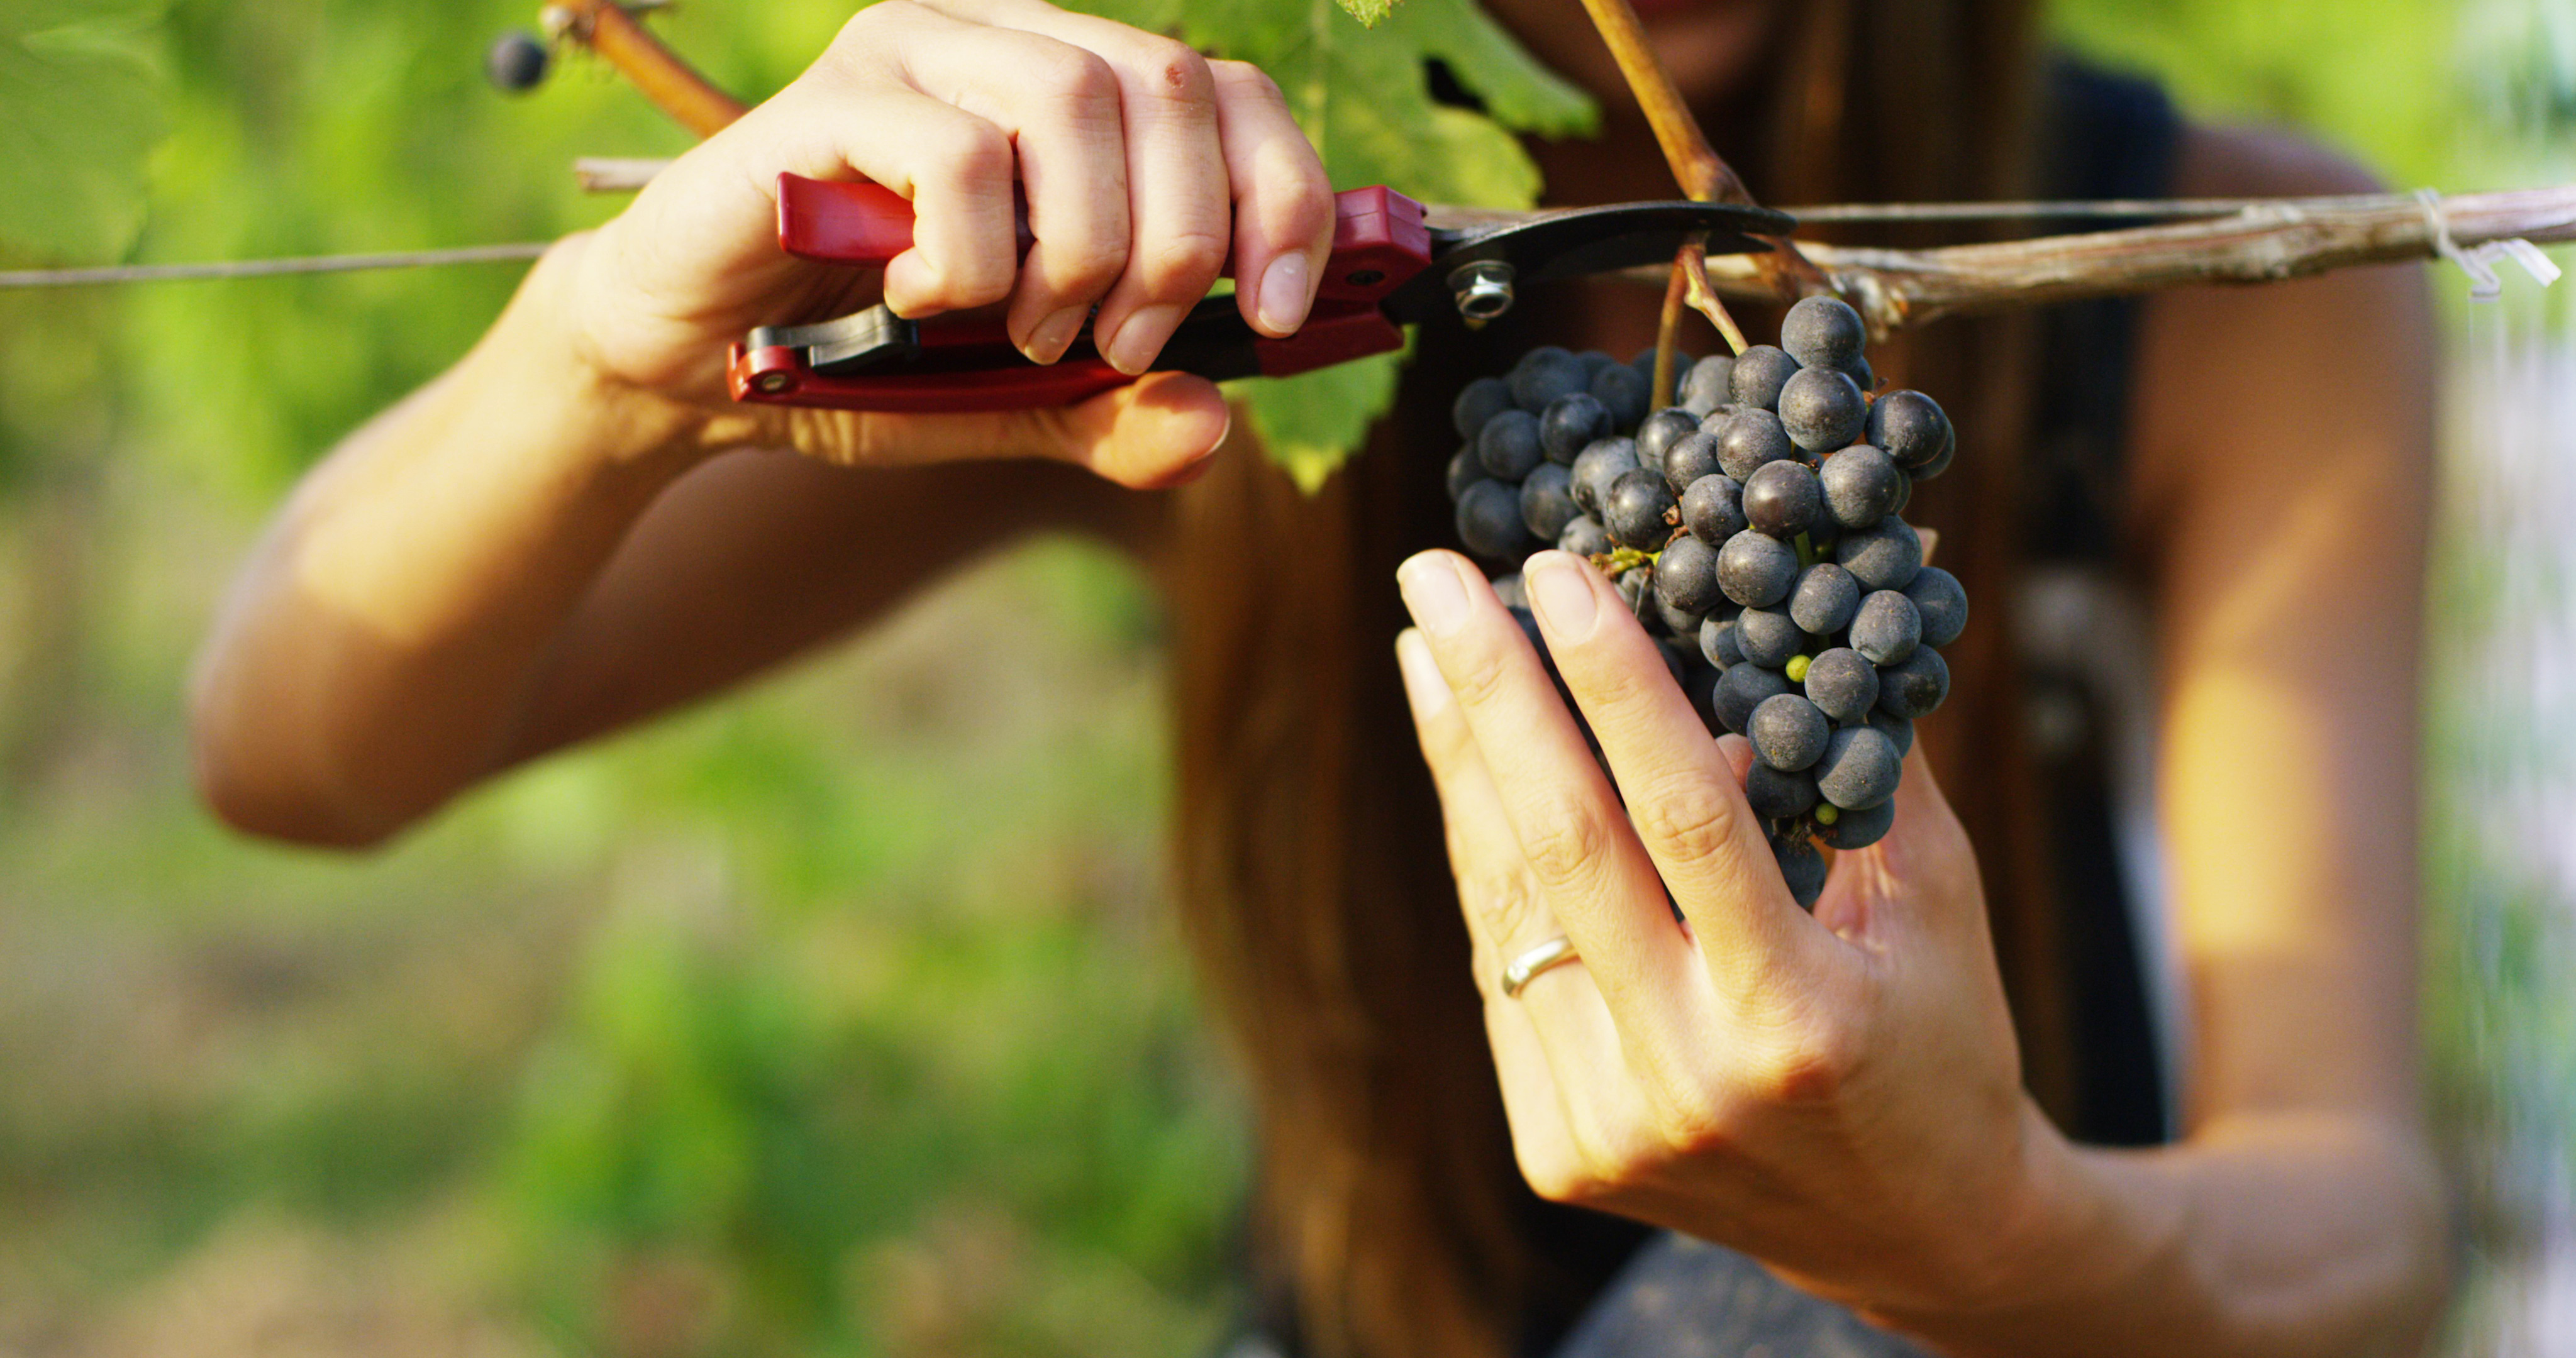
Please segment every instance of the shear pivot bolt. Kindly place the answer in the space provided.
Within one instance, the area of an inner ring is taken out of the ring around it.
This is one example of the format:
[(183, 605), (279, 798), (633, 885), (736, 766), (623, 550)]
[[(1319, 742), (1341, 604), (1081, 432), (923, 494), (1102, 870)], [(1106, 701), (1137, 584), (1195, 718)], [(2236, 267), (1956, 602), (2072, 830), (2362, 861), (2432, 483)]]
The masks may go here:
[(1510, 308), (1514, 300), (1514, 269), (1510, 264), (1500, 261), (1477, 261), (1465, 264), (1452, 272), (1448, 280), (1460, 314), (1472, 327), (1497, 318)]
[(792, 382), (789, 375), (783, 372), (773, 371), (759, 375), (755, 382), (756, 387), (761, 391), (768, 394), (777, 394), (786, 391)]

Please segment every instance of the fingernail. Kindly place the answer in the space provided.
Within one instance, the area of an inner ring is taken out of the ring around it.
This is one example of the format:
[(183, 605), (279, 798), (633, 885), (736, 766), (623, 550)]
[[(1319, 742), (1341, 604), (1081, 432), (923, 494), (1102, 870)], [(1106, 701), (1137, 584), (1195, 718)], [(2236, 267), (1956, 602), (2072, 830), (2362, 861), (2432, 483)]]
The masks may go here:
[(1441, 556), (1426, 553), (1409, 560), (1399, 569), (1399, 587), (1411, 616), (1424, 631), (1434, 636), (1444, 636), (1455, 630), (1466, 618), (1468, 601), (1455, 569)]
[(1308, 262), (1303, 254), (1290, 253), (1274, 260), (1264, 272), (1258, 292), (1257, 313), (1263, 325), (1282, 334), (1292, 332), (1301, 325), (1308, 307)]
[(1024, 354), (1038, 364), (1051, 364), (1060, 359), (1073, 341), (1089, 311), (1085, 306), (1070, 306), (1048, 315), (1031, 330), (1023, 347)]
[(1534, 557), (1525, 569), (1524, 580), (1534, 610), (1545, 625), (1552, 641), (1579, 642), (1590, 636), (1598, 615), (1598, 601), (1589, 577), (1590, 567), (1563, 553), (1550, 552)]
[(1141, 308), (1130, 313), (1103, 353), (1114, 368), (1129, 375), (1141, 375), (1157, 355), (1170, 333), (1177, 325), (1184, 308), (1176, 304), (1160, 304)]
[(1418, 631), (1408, 629), (1397, 638), (1396, 650), (1403, 683), (1416, 720), (1428, 721), (1446, 710), (1453, 697), (1430, 652), (1427, 643)]

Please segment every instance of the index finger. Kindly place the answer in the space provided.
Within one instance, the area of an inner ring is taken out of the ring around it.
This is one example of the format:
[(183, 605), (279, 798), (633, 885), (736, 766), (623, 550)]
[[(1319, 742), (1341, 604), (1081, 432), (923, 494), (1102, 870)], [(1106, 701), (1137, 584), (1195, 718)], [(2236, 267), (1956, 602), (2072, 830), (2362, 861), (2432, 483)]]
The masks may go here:
[(1599, 984), (1625, 1039), (1646, 1041), (1651, 1052), (1699, 1026), (1694, 996), (1705, 994), (1708, 979), (1666, 906), (1665, 888), (1526, 639), (1478, 570), (1456, 553), (1435, 550), (1412, 557), (1398, 570), (1401, 590), (1487, 766), (1524, 859), (1542, 895)]
[(1739, 994), (1777, 970), (1782, 958), (1799, 959), (1831, 940), (1789, 895), (1759, 819), (1747, 803), (1733, 768), (1674, 682), (1653, 643), (1606, 579), (1580, 558), (1559, 551), (1531, 557), (1522, 577), (1551, 653), (1626, 794), (1637, 836), (1699, 938), (1709, 966)]

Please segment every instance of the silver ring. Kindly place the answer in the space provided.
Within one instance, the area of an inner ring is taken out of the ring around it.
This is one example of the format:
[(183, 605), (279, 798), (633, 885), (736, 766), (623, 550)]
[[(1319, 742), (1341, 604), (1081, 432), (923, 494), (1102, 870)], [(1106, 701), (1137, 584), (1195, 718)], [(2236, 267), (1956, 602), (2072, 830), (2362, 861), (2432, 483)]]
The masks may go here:
[(1501, 990), (1507, 998), (1516, 998), (1524, 987), (1539, 974), (1564, 962), (1578, 960), (1575, 949), (1567, 937), (1560, 936), (1526, 950), (1507, 965), (1501, 976)]

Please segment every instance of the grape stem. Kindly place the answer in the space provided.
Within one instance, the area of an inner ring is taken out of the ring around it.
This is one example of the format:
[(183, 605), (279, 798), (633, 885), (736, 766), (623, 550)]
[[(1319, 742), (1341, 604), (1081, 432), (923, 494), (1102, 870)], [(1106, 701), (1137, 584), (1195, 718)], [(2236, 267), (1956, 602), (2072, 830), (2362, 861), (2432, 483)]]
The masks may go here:
[(1676, 360), (1675, 338), (1687, 291), (1683, 261), (1691, 247), (1685, 246), (1670, 271), (1659, 321), (1649, 407), (1660, 407), (1677, 394), (1674, 389)]
[(625, 76), (661, 110), (698, 137), (707, 137), (738, 119), (748, 107), (715, 86), (648, 32), (626, 8), (609, 0), (559, 0), (542, 10), (541, 24), (552, 37), (590, 49)]
[(1684, 288), (1687, 302), (1707, 318), (1729, 345), (1734, 355), (1741, 357), (1749, 347), (1746, 337), (1711, 287), (1706, 272), (1706, 255), (1704, 242), (1695, 240), (1684, 246), (1677, 257), (1675, 271)]
[[(1691, 109), (1653, 48), (1629, 0), (1582, 0), (1587, 13), (1603, 39), (1652, 130), (1679, 186), (1691, 200), (1759, 205), (1733, 169), (1711, 146)], [(1777, 297), (1790, 298), (1831, 288), (1827, 276), (1804, 258), (1795, 243), (1785, 238), (1764, 237), (1774, 245), (1773, 252), (1756, 257), (1756, 266)], [(1718, 320), (1722, 310), (1710, 318), (1740, 354), (1744, 347), (1731, 320)]]

